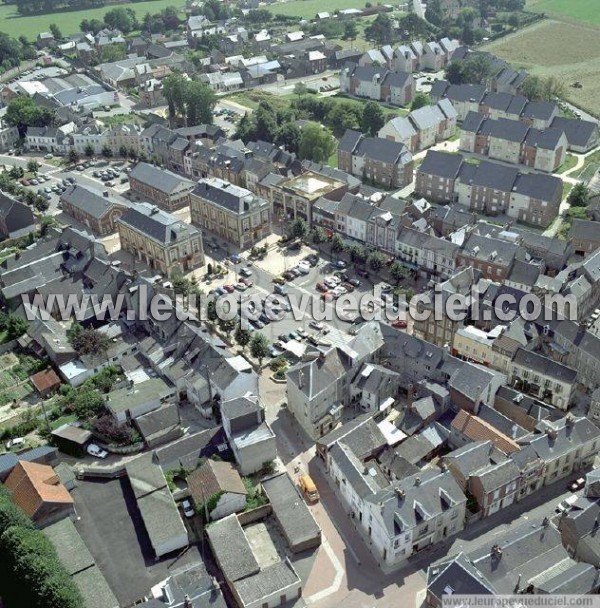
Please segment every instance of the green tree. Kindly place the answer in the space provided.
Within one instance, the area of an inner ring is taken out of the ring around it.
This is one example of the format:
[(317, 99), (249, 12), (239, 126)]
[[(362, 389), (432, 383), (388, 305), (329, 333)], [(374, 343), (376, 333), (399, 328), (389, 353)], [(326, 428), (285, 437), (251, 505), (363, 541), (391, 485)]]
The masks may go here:
[(112, 156), (112, 152), (111, 148), (107, 145), (104, 145), (102, 149), (102, 155), (107, 158), (113, 157)]
[(299, 155), (301, 159), (306, 159), (318, 162), (324, 162), (336, 151), (337, 142), (331, 133), (321, 125), (316, 123), (308, 123), (302, 130), (302, 135), (299, 150)]
[(432, 27), (429, 23), (412, 12), (399, 19), (398, 26), (399, 31), (402, 32), (403, 38), (407, 40), (421, 39), (430, 37), (436, 28)]
[(73, 147), (69, 152), (68, 159), (69, 157), (69, 163), (73, 165), (74, 165), (79, 162), (79, 157), (75, 149)]
[(520, 18), (518, 13), (511, 13), (507, 19), (507, 23), (513, 28), (518, 28), (520, 24)]
[(349, 20), (344, 25), (344, 31), (343, 38), (346, 40), (355, 41), (358, 35), (358, 28), (355, 20)]
[(260, 366), (262, 367), (262, 363), (264, 359), (269, 353), (269, 343), (267, 339), (263, 334), (259, 333), (255, 333), (252, 337), (250, 341), (250, 353), (254, 358), (258, 360)]
[(241, 346), (243, 351), (244, 351), (246, 347), (250, 342), (252, 336), (250, 331), (241, 327), (241, 325), (238, 325), (234, 337), (237, 343)]
[(330, 109), (324, 122), (337, 134), (342, 134), (348, 129), (358, 129), (362, 118), (362, 114), (358, 108), (349, 104), (341, 102), (338, 102)]
[(339, 234), (335, 234), (332, 239), (331, 241), (332, 251), (336, 253), (340, 253), (344, 251), (346, 248), (346, 246), (342, 238)]
[(23, 335), (27, 331), (28, 325), (26, 321), (20, 317), (9, 313), (7, 320), (6, 326), (7, 336), (10, 340), (16, 339)]
[(69, 340), (76, 352), (80, 355), (102, 355), (106, 352), (110, 344), (110, 338), (105, 334), (92, 327), (83, 328), (79, 325), (74, 325), (72, 329), (69, 333)]
[(297, 82), (294, 87), (294, 94), (299, 96), (308, 94), (308, 89), (305, 83), (303, 82)]
[(27, 162), (27, 170), (28, 172), (33, 174), (37, 174), (41, 166), (35, 159), (29, 159)]
[(20, 137), (24, 139), (28, 126), (42, 127), (51, 125), (55, 119), (55, 112), (36, 104), (32, 98), (26, 95), (22, 95), (14, 99), (9, 104), (5, 116), (8, 123), (18, 128)]
[(326, 234), (324, 228), (320, 226), (317, 226), (312, 230), (311, 235), (312, 241), (316, 244), (322, 243), (327, 239)]
[(444, 15), (441, 4), (441, 0), (428, 0), (426, 9), (425, 14), (425, 19), (430, 23), (436, 26), (441, 26), (444, 20)]
[(121, 145), (119, 148), (119, 156), (123, 157), (121, 158), (126, 158), (128, 154), (128, 150), (126, 146), (125, 145)]
[(361, 122), (361, 128), (363, 132), (371, 136), (375, 137), (378, 133), (385, 123), (384, 113), (380, 105), (374, 101), (369, 101), (364, 105)]
[(93, 146), (89, 143), (87, 144), (86, 145), (84, 151), (85, 155), (87, 158), (91, 158), (94, 154), (94, 150)]
[(275, 142), (278, 146), (284, 146), (290, 153), (298, 154), (301, 140), (301, 131), (298, 125), (292, 122), (287, 122), (282, 125), (282, 127), (278, 130)]
[(104, 63), (111, 63), (125, 58), (126, 52), (126, 48), (124, 44), (118, 43), (120, 44), (112, 44), (106, 45), (102, 48), (101, 53), (101, 61)]
[(51, 23), (49, 27), (50, 31), (52, 34), (55, 40), (60, 40), (63, 38), (62, 33), (58, 26), (54, 23)]
[(186, 94), (186, 89), (187, 81), (183, 75), (179, 73), (174, 73), (164, 78), (162, 82), (163, 84), (163, 93), (168, 105), (169, 116), (173, 118), (178, 115), (182, 116), (185, 114)]
[(272, 105), (269, 102), (261, 101), (254, 114), (255, 132), (257, 139), (272, 143), (275, 139), (278, 130), (277, 117)]
[(194, 126), (200, 124), (212, 124), (214, 107), (216, 103), (216, 96), (213, 90), (205, 83), (197, 81), (192, 81), (187, 83), (184, 92), (185, 96), (186, 118), (188, 126)]
[(299, 238), (301, 239), (305, 238), (309, 231), (309, 227), (306, 221), (302, 218), (298, 218), (290, 223), (289, 228), (289, 233), (292, 238)]
[(364, 35), (367, 40), (374, 42), (379, 45), (383, 45), (392, 44), (394, 37), (394, 32), (391, 20), (387, 14), (383, 13), (379, 13), (373, 22), (365, 28)]
[(571, 206), (576, 207), (582, 207), (586, 206), (590, 196), (590, 192), (587, 186), (583, 182), (579, 182), (572, 188), (567, 197), (567, 201)]
[(11, 168), (8, 173), (11, 179), (15, 179), (14, 180), (22, 178), (24, 175), (24, 171), (22, 167), (16, 166), (11, 167)]
[(374, 271), (376, 272), (382, 268), (385, 262), (385, 258), (381, 252), (377, 251), (373, 251), (368, 255), (367, 262), (368, 266)]
[(411, 106), (411, 110), (415, 110), (430, 104), (430, 96), (423, 92), (418, 91), (413, 99)]
[(397, 284), (399, 283), (407, 277), (407, 271), (404, 265), (399, 261), (394, 261), (389, 268), (391, 277), (395, 280)]
[(358, 244), (354, 244), (350, 247), (349, 251), (352, 262), (356, 263), (361, 264), (365, 263), (367, 256), (367, 254), (363, 246)]
[(104, 21), (106, 25), (112, 28), (121, 30), (122, 32), (126, 34), (137, 28), (139, 24), (138, 24), (135, 12), (129, 8), (117, 7), (110, 10), (104, 15)]

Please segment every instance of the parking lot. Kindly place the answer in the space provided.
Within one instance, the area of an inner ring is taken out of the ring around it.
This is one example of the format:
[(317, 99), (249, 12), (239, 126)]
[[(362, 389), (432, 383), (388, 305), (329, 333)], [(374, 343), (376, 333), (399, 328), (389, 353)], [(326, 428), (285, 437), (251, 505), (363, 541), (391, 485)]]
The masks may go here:
[(231, 102), (227, 100), (221, 100), (217, 102), (214, 111), (214, 124), (222, 128), (229, 136), (232, 136), (236, 129), (238, 122), (245, 112), (240, 105)]

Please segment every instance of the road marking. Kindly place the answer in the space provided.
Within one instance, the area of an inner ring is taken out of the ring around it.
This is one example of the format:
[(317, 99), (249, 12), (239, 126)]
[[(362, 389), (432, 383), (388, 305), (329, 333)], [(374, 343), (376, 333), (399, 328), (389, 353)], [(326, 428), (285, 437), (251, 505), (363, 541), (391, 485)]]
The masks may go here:
[(336, 571), (336, 574), (332, 583), (330, 586), (316, 593), (305, 599), (306, 602), (310, 604), (320, 601), (336, 592), (340, 589), (344, 574), (344, 570), (341, 564), (330, 545), (327, 539), (323, 537), (322, 545), (327, 555)]

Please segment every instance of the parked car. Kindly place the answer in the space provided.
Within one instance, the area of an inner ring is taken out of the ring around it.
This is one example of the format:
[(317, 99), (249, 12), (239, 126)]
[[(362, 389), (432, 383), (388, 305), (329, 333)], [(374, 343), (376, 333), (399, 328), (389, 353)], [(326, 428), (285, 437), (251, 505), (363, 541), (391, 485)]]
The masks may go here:
[(345, 289), (346, 289), (346, 292), (353, 292), (355, 288), (349, 281), (344, 281), (341, 286)]
[(244, 260), (243, 259), (239, 254), (234, 254), (230, 256), (230, 260), (235, 264), (240, 263)]
[(585, 486), (585, 478), (582, 477), (573, 482), (569, 485), (569, 489), (574, 492), (575, 492), (581, 489)]
[(278, 277), (275, 277), (273, 280), (274, 283), (281, 285), (285, 284), (285, 278), (282, 276)]
[(223, 289), (228, 293), (233, 293), (235, 290), (234, 286), (230, 284), (227, 284), (223, 286)]
[(578, 496), (572, 495), (559, 503), (556, 508), (555, 512), (560, 514), (565, 513), (570, 510), (571, 506), (578, 500)]
[(257, 329), (263, 329), (265, 326), (263, 322), (259, 319), (255, 320), (251, 320), (250, 323)]
[(309, 322), (309, 327), (310, 327), (318, 331), (320, 331), (324, 328), (323, 324), (317, 321), (316, 321), (313, 320)]
[(316, 290), (320, 292), (323, 292), (328, 291), (328, 287), (325, 283), (321, 282), (320, 282), (316, 284)]
[(251, 269), (247, 267), (244, 267), (240, 269), (239, 274), (243, 276), (244, 277), (249, 277), (252, 275), (252, 271)]
[(234, 285), (234, 288), (241, 292), (247, 291), (248, 287), (245, 283), (239, 282)]
[(336, 261), (335, 265), (337, 268), (344, 269), (347, 267), (347, 263), (346, 262), (342, 260), (337, 260), (339, 261)]
[(288, 335), (290, 339), (291, 340), (295, 340), (299, 341), (300, 340), (300, 336), (295, 332), (291, 331)]
[(350, 278), (349, 280), (348, 278), (348, 283), (349, 283), (355, 287), (357, 287), (356, 288), (360, 286), (360, 282), (359, 280), (354, 278)]
[(274, 288), (274, 293), (281, 295), (287, 295), (288, 291), (286, 286), (276, 284)]
[(108, 452), (102, 449), (97, 445), (92, 443), (88, 445), (86, 450), (89, 455), (98, 458), (103, 459), (108, 456)]
[(192, 506), (190, 500), (186, 499), (181, 504), (184, 514), (187, 518), (192, 518), (195, 514), (194, 508)]
[(269, 355), (273, 358), (283, 355), (284, 351), (280, 350), (280, 349), (273, 345), (272, 344), (269, 348)]
[(18, 448), (23, 446), (25, 442), (25, 439), (21, 437), (17, 437), (10, 440), (6, 443), (6, 449), (9, 450), (14, 448)]
[(289, 342), (290, 339), (288, 335), (284, 334), (280, 334), (278, 337), (278, 338), (280, 341), (285, 343)]
[(399, 329), (406, 329), (407, 327), (407, 322), (404, 320), (397, 319), (399, 320), (396, 320), (391, 323), (392, 327)]

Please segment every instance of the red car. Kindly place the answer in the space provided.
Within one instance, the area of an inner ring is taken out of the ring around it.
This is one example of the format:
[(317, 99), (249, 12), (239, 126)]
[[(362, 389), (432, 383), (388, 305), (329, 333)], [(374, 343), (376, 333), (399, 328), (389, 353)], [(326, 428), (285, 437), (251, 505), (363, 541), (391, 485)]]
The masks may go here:
[(234, 286), (230, 284), (227, 284), (223, 286), (223, 289), (228, 293), (233, 293), (235, 290)]
[(407, 327), (407, 322), (404, 320), (396, 320), (391, 323), (392, 327), (400, 329), (406, 329)]
[(323, 292), (327, 292), (328, 290), (328, 286), (321, 282), (319, 283), (317, 283), (316, 286), (317, 291)]

